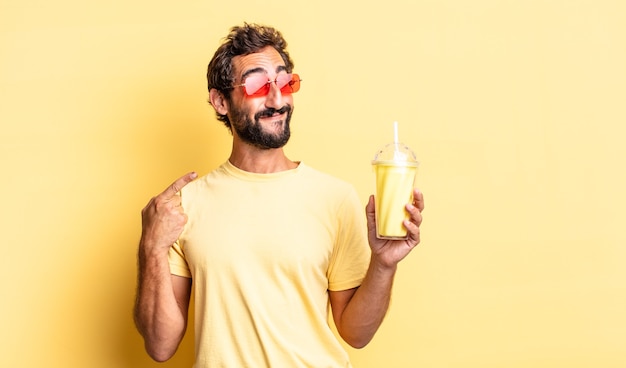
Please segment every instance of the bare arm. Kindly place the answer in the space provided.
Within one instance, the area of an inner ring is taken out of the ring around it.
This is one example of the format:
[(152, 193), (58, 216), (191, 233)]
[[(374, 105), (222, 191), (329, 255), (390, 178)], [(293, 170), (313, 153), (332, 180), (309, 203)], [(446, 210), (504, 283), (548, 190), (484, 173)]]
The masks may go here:
[(414, 203), (406, 206), (412, 218), (405, 222), (409, 235), (407, 240), (390, 241), (376, 238), (373, 196), (371, 197), (366, 209), (368, 224), (368, 236), (372, 254), (370, 264), (364, 280), (358, 288), (341, 291), (333, 291), (329, 293), (333, 317), (339, 333), (346, 342), (356, 348), (361, 348), (369, 343), (380, 326), (389, 307), (393, 282), (397, 268), (397, 264), (409, 254), (411, 250), (419, 244), (420, 236), (419, 227), (422, 221), (421, 211), (424, 207), (423, 195), (418, 191), (414, 190)]
[(138, 252), (138, 282), (136, 302), (134, 310), (135, 323), (144, 339), (146, 350), (153, 359), (162, 362), (172, 357), (184, 335), (187, 323), (188, 308), (191, 290), (191, 279), (171, 275), (168, 260), (168, 250), (180, 235), (187, 220), (181, 206), (181, 200), (177, 192), (197, 176), (194, 172), (180, 178), (162, 193), (152, 199), (142, 211), (142, 235)]
[(169, 270), (167, 263), (164, 273), (162, 267), (150, 261), (138, 261), (145, 265), (140, 267), (139, 284), (134, 314), (137, 328), (144, 338), (145, 349), (154, 360), (161, 362), (168, 360), (174, 355), (186, 331), (189, 301), (191, 290), (191, 279), (168, 274)]

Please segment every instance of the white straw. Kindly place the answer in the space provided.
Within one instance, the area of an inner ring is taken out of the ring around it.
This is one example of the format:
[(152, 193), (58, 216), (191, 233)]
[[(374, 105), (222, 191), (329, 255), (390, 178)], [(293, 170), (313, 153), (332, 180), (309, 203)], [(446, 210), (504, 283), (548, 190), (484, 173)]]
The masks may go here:
[(396, 160), (406, 160), (406, 155), (402, 152), (400, 150), (398, 136), (398, 125), (397, 121), (394, 121), (394, 152), (393, 159)]
[(395, 120), (393, 124), (394, 126), (394, 142), (397, 147), (398, 141), (398, 122), (396, 121)]

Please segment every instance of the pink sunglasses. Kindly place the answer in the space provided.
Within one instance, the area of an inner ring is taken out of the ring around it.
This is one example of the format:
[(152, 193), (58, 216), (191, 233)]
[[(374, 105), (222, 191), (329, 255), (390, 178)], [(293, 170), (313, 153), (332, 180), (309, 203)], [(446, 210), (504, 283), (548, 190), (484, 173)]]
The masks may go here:
[(249, 97), (259, 97), (267, 95), (270, 90), (270, 84), (274, 82), (280, 90), (281, 94), (289, 94), (297, 92), (300, 88), (300, 84), (301, 80), (298, 74), (292, 74), (282, 73), (277, 76), (275, 80), (271, 80), (265, 75), (260, 74), (247, 77), (242, 84), (236, 85), (232, 87), (244, 87), (245, 94)]

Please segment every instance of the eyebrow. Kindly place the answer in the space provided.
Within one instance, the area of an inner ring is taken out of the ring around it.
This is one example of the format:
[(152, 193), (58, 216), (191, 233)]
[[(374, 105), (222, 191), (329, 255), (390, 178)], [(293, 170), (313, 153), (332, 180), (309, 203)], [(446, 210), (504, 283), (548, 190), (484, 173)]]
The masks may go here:
[[(246, 71), (242, 74), (241, 79), (242, 83), (245, 79), (245, 78), (251, 74), (256, 73), (264, 72), (267, 73), (265, 69), (261, 67), (257, 67)], [(282, 71), (287, 71), (287, 67), (283, 65), (281, 65), (276, 68), (276, 72), (277, 74)]]

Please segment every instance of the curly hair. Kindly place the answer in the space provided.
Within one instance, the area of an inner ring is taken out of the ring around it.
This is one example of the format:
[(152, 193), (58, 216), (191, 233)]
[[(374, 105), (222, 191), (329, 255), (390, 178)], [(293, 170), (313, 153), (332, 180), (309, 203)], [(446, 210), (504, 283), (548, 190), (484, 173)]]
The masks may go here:
[[(294, 64), (286, 50), (287, 43), (280, 32), (272, 27), (255, 24), (244, 23), (242, 26), (235, 26), (231, 28), (230, 32), (225, 38), (222, 44), (216, 51), (207, 68), (207, 74), (208, 90), (215, 89), (221, 92), (227, 100), (230, 100), (232, 86), (235, 81), (232, 60), (235, 56), (241, 56), (251, 54), (259, 51), (267, 46), (271, 46), (276, 49), (285, 63), (286, 68), (289, 73), (293, 70)], [(222, 115), (216, 112), (217, 119), (222, 122), (231, 130), (231, 123), (226, 115)]]

